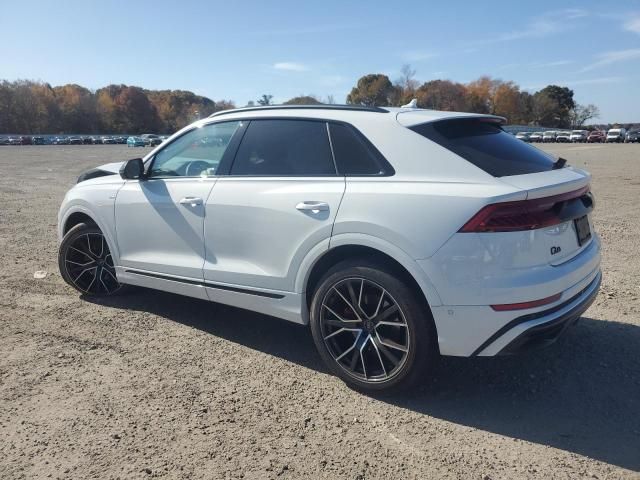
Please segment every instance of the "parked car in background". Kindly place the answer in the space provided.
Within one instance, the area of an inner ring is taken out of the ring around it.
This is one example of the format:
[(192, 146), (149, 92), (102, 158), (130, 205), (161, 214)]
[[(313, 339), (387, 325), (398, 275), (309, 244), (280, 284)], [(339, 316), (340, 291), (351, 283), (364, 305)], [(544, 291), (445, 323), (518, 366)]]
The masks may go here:
[(538, 143), (543, 141), (543, 136), (544, 132), (533, 132), (529, 137), (529, 141), (534, 143)]
[(626, 134), (626, 130), (623, 128), (614, 128), (609, 130), (608, 130), (605, 141), (607, 143), (620, 143), (624, 141)]
[(33, 144), (32, 137), (30, 136), (21, 136), (20, 139), (20, 144), (23, 145), (31, 145)]
[(571, 141), (571, 132), (565, 131), (560, 131), (556, 136), (556, 137), (555, 141), (559, 143), (567, 143)]
[(91, 137), (82, 137), (82, 144), (87, 145), (91, 145), (93, 142)]
[(32, 138), (32, 144), (35, 145), (46, 145), (45, 138), (41, 136), (35, 136), (33, 137)]
[(69, 141), (67, 137), (55, 137), (52, 142), (52, 144), (57, 145), (68, 145), (69, 143)]
[(132, 136), (128, 137), (126, 142), (128, 147), (144, 147), (145, 143), (143, 139), (137, 136)]
[(102, 143), (105, 144), (115, 144), (116, 142), (114, 138), (113, 137), (109, 137), (105, 136), (106, 137), (102, 137)]
[(91, 137), (92, 144), (97, 145), (102, 144), (102, 139), (100, 137), (94, 136), (95, 137)]
[(543, 142), (546, 143), (551, 143), (556, 141), (556, 132), (554, 131), (545, 131), (543, 134)]
[(15, 146), (16, 145), (22, 145), (22, 142), (21, 137), (9, 137), (8, 140), (8, 144), (11, 145)]
[(120, 136), (116, 138), (116, 143), (119, 144), (126, 144), (128, 138), (124, 136)]
[[(570, 328), (595, 299), (600, 285), (600, 242), (590, 219), (594, 206), (589, 174), (517, 139), (502, 129), (502, 117), (415, 109), (333, 106), (267, 107), (223, 111), (187, 127), (143, 158), (105, 165), (85, 172), (64, 198), (58, 215), (59, 267), (63, 279), (87, 298), (116, 295), (127, 284), (172, 292), (252, 310), (309, 326), (316, 346), (331, 372), (358, 388), (371, 391), (392, 390), (427, 381), (427, 375), (439, 355), (470, 357), (517, 353), (550, 343)], [(554, 354), (540, 364), (548, 365), (558, 357)]]
[(585, 143), (588, 135), (588, 131), (584, 130), (573, 130), (570, 135), (570, 141), (573, 143)]
[(139, 136), (142, 138), (146, 146), (156, 146), (162, 143), (162, 140), (158, 135), (154, 134), (144, 134)]
[(80, 145), (83, 143), (81, 138), (79, 137), (70, 137), (68, 143), (70, 145)]
[(601, 143), (605, 141), (606, 136), (604, 132), (597, 130), (589, 133), (587, 140), (588, 143)]
[(514, 136), (518, 139), (527, 142), (529, 142), (529, 134), (526, 132), (519, 132)]
[(640, 130), (634, 130), (627, 132), (625, 139), (625, 143), (640, 143)]

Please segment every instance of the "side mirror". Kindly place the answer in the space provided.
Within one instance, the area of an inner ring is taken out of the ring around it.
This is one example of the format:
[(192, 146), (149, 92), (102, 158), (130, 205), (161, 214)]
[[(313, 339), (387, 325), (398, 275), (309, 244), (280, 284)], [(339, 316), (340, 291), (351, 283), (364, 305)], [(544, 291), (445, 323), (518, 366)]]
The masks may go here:
[(144, 178), (144, 164), (141, 158), (136, 158), (126, 161), (121, 167), (119, 172), (121, 177), (126, 180), (131, 180), (136, 179), (140, 180)]

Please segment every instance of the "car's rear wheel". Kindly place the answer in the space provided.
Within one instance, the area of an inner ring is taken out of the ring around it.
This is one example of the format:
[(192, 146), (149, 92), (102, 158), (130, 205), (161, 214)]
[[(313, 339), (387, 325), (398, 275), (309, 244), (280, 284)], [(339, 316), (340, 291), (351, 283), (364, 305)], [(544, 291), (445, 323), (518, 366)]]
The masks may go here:
[(317, 349), (330, 370), (350, 385), (362, 390), (375, 391), (408, 388), (425, 379), (425, 375), (437, 358), (437, 346), (433, 322), (428, 308), (413, 289), (384, 267), (363, 261), (348, 261), (337, 265), (325, 274), (314, 293), (310, 315), (312, 333)]
[(117, 279), (113, 259), (106, 240), (101, 230), (95, 225), (80, 223), (69, 230), (64, 237), (60, 246), (58, 260), (60, 272), (64, 280), (81, 293), (92, 296), (108, 296), (121, 292), (122, 286)]

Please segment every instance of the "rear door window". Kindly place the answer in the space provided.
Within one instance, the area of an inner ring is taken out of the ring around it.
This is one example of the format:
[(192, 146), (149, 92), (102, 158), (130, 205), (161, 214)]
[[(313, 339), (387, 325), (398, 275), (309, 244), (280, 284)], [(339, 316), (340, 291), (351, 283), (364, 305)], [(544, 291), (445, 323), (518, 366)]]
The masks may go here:
[(299, 120), (252, 120), (248, 127), (236, 154), (231, 170), (231, 175), (260, 176), (314, 176), (337, 175), (331, 152), (326, 122)]
[(455, 153), (474, 165), (495, 177), (535, 173), (552, 170), (555, 162), (552, 157), (539, 149), (516, 138), (502, 129), (498, 124), (479, 119), (456, 119), (426, 123), (410, 127), (410, 129)]

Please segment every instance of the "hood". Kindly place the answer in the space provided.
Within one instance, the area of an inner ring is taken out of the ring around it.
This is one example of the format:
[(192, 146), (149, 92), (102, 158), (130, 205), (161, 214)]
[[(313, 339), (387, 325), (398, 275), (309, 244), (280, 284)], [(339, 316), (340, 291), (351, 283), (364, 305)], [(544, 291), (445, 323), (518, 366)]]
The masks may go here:
[(106, 164), (103, 165), (95, 168), (98, 170), (104, 171), (105, 172), (109, 172), (113, 174), (119, 174), (120, 169), (125, 162), (115, 162)]
[(83, 182), (91, 179), (106, 176), (114, 175), (118, 175), (121, 167), (125, 162), (114, 162), (106, 164), (100, 166), (86, 171), (81, 174), (78, 178), (77, 183)]

